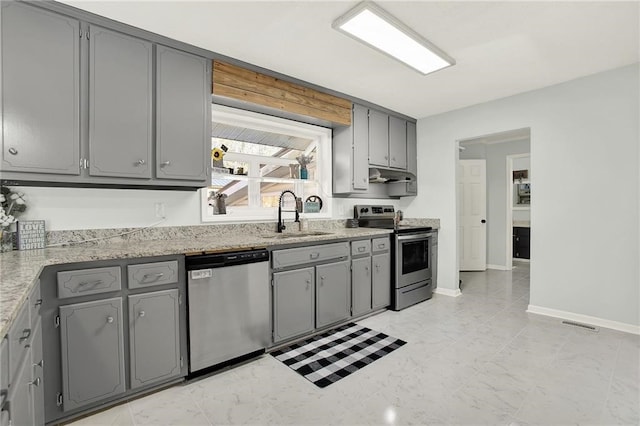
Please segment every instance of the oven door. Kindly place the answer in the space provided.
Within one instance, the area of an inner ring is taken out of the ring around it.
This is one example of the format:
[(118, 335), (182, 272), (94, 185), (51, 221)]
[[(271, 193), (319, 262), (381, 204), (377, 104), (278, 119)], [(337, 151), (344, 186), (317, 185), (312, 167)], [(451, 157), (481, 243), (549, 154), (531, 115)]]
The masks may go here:
[(399, 288), (422, 281), (424, 281), (431, 278), (431, 259), (430, 255), (431, 237), (429, 234), (419, 233), (421, 234), (406, 234), (396, 235), (396, 281), (396, 288)]

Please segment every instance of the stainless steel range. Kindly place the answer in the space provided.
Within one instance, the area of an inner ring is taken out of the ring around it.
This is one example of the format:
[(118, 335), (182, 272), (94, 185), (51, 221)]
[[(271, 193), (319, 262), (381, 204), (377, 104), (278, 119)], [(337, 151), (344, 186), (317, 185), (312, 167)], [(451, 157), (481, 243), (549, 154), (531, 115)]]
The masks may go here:
[(393, 205), (355, 205), (354, 210), (354, 216), (359, 222), (359, 226), (364, 227), (390, 229), (394, 229), (393, 242), (393, 254), (392, 291), (392, 309), (399, 310), (431, 298), (435, 284), (435, 271), (437, 260), (437, 231), (430, 227), (408, 226), (396, 226), (396, 213)]

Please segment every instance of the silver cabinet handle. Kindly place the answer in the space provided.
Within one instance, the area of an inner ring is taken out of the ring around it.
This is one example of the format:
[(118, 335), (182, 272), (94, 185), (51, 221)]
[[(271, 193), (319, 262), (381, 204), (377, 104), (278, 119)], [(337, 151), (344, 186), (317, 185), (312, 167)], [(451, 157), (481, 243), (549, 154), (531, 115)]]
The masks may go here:
[(161, 163), (160, 166), (161, 167), (165, 167), (170, 165), (172, 163), (169, 161), (165, 161)]
[(107, 317), (107, 323), (112, 323), (114, 322), (114, 318), (112, 316), (108, 316), (110, 317)]
[(145, 160), (141, 159), (139, 159), (135, 164), (136, 166), (140, 166), (145, 164), (146, 163)]
[(382, 249), (386, 248), (386, 244), (382, 243), (380, 244), (378, 244), (378, 248), (381, 249)]
[(365, 251), (365, 247), (358, 247), (358, 252), (363, 252)]
[(34, 306), (38, 306), (42, 305), (42, 299), (38, 299), (34, 302)]
[(144, 274), (143, 277), (143, 281), (145, 281), (150, 278), (155, 278), (151, 281), (153, 282), (156, 281), (160, 279), (164, 276), (164, 273), (156, 273), (154, 274)]
[(23, 332), (22, 336), (19, 338), (19, 342), (21, 343), (29, 338), (31, 334), (31, 329), (24, 329)]
[(307, 284), (310, 284), (311, 282), (310, 278), (309, 280), (308, 278), (306, 281)]
[(38, 387), (40, 385), (41, 381), (40, 377), (37, 377), (34, 381), (30, 382), (28, 382), (28, 385), (32, 385)]
[[(103, 281), (101, 280), (95, 280), (93, 281), (82, 282), (77, 285), (81, 288), (80, 291), (85, 291), (93, 288), (103, 283)], [(88, 288), (82, 288), (84, 287), (90, 287)]]
[(41, 368), (45, 367), (44, 366), (44, 360), (41, 360), (37, 363), (31, 365), (35, 367), (37, 366)]
[(8, 149), (8, 152), (12, 155), (16, 155), (18, 154), (18, 150), (13, 147), (12, 147)]
[(377, 263), (375, 266), (376, 272), (379, 272), (379, 266)]
[(315, 259), (319, 258), (320, 254), (320, 253), (315, 252), (317, 253), (311, 253), (310, 255), (310, 259)]
[(365, 266), (365, 271), (368, 272), (369, 271), (369, 267), (367, 266)]
[(144, 317), (145, 315), (145, 311), (140, 311), (139, 313), (139, 317)]

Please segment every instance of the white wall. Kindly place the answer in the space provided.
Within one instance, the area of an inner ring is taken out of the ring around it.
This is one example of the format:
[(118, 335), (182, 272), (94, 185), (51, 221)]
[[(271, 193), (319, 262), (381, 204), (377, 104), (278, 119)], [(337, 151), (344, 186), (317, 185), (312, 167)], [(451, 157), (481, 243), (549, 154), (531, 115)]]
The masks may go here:
[(531, 207), (531, 222), (536, 231), (532, 234), (531, 305), (640, 326), (639, 177), (639, 68), (637, 64), (534, 91), (418, 120), (419, 194), (407, 211), (408, 216), (418, 212), (441, 219), (439, 246), (439, 286), (456, 291), (458, 284), (456, 222), (456, 141), (528, 126), (531, 130), (531, 163), (535, 171), (535, 199)]
[[(60, 188), (22, 187), (16, 189), (26, 194), (29, 209), (21, 218), (28, 219), (45, 219), (47, 230), (68, 230), (112, 228), (145, 227), (161, 221), (155, 215), (155, 203), (164, 203), (166, 220), (156, 226), (200, 225), (200, 195), (198, 191), (180, 191), (101, 189)], [(334, 198), (332, 218), (337, 219), (353, 217), (353, 204), (392, 204), (398, 209), (404, 209), (414, 197), (408, 197), (401, 200), (346, 199)], [(228, 220), (231, 222), (235, 219), (229, 214)], [(275, 213), (272, 221), (276, 221)]]

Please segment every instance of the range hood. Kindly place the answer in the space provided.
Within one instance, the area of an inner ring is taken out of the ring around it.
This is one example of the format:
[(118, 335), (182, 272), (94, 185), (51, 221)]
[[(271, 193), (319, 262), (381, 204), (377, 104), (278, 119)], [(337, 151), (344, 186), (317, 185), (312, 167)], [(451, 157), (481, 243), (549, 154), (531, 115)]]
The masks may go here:
[(369, 183), (389, 183), (398, 182), (415, 181), (417, 177), (412, 173), (402, 170), (396, 170), (380, 168), (369, 168)]

